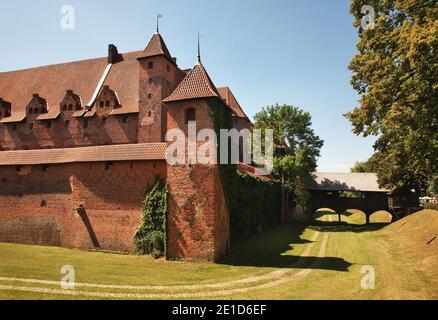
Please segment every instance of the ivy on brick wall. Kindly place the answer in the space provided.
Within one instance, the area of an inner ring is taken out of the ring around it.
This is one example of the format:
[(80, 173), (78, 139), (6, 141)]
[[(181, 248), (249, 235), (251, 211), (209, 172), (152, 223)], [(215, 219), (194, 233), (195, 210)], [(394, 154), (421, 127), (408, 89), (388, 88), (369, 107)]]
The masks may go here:
[(263, 230), (273, 226), (280, 222), (281, 214), (281, 188), (278, 184), (245, 174), (241, 173), (236, 170), (224, 169), (221, 174), (222, 180), (227, 190), (226, 194), (227, 202), (230, 214), (230, 229), (231, 243), (235, 243), (252, 236)]
[[(232, 244), (255, 235), (262, 230), (279, 223), (281, 218), (281, 189), (280, 185), (269, 180), (265, 180), (238, 172), (236, 165), (220, 165), (220, 174), (225, 197), (230, 216), (230, 235)], [(215, 99), (211, 99), (207, 102), (211, 110), (211, 115), (218, 138), (220, 129), (231, 129), (233, 124), (231, 110), (224, 107), (222, 103)], [(218, 143), (220, 149), (220, 140)]]
[(149, 254), (156, 258), (164, 256), (166, 251), (167, 227), (167, 214), (168, 210), (167, 205), (167, 198), (168, 192), (166, 184), (160, 179), (152, 188), (147, 190), (145, 193), (144, 207), (142, 211), (142, 220), (143, 222), (133, 237), (136, 252), (140, 254)]

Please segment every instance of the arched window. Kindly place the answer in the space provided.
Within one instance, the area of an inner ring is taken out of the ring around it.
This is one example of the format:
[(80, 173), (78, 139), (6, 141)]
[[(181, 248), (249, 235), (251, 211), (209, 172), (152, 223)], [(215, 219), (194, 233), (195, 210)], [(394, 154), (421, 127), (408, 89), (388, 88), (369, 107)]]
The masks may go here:
[(189, 108), (191, 109), (186, 110), (186, 124), (187, 124), (192, 121), (196, 121), (196, 110), (193, 108)]

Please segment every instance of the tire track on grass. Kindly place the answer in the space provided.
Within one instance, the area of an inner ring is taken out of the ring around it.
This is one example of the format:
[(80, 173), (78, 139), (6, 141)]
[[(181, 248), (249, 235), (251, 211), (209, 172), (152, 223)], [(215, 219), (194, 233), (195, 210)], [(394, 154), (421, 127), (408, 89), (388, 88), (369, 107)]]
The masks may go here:
[[(0, 285), (0, 290), (11, 291), (16, 291), (74, 296), (105, 298), (136, 299), (170, 299), (201, 298), (231, 295), (256, 290), (261, 290), (281, 285), (304, 277), (310, 274), (313, 270), (321, 265), (322, 261), (318, 259), (309, 267), (301, 270), (289, 276), (284, 276), (290, 272), (290, 268), (279, 269), (265, 275), (259, 276), (255, 276), (227, 282), (198, 285), (153, 286), (113, 285), (108, 285), (88, 283), (76, 283), (75, 287), (86, 287), (112, 289), (143, 290), (187, 290), (214, 289), (223, 288), (223, 290), (208, 292), (176, 293), (125, 293), (103, 292), (95, 292), (79, 290), (66, 290), (23, 286), (7, 285)], [(297, 268), (304, 264), (305, 258), (309, 256), (311, 251), (315, 245), (320, 233), (319, 231), (315, 231), (311, 239), (312, 243), (308, 245), (296, 263), (291, 268)], [(0, 281), (5, 281), (53, 285), (59, 285), (60, 281), (0, 277)], [(329, 236), (328, 232), (324, 237), (317, 257), (321, 258), (325, 256)], [(275, 280), (254, 286), (241, 288), (227, 289), (236, 285), (252, 283), (267, 280)], [(329, 221), (332, 221), (332, 217), (328, 216)]]

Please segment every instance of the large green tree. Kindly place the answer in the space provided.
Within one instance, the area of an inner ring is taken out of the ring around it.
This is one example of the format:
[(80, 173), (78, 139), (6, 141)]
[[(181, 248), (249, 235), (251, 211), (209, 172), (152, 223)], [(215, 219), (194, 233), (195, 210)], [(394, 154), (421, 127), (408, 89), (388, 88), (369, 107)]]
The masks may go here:
[(317, 166), (317, 160), (320, 155), (320, 150), (323, 145), (323, 141), (317, 136), (312, 128), (311, 115), (293, 106), (276, 104), (262, 109), (263, 110), (255, 115), (255, 129), (273, 129), (274, 133), (274, 176), (283, 181), (283, 185), (286, 190), (293, 191), (297, 196), (298, 202), (304, 202), (305, 198), (301, 186), (301, 178), (315, 171)]
[[(357, 46), (358, 52), (350, 64), (350, 68), (353, 73), (352, 86), (361, 95), (358, 107), (346, 115), (353, 125), (353, 131), (357, 134), (378, 136), (372, 161), (376, 166), (380, 184), (387, 187), (406, 185), (419, 191), (425, 190), (437, 173), (438, 141), (438, 10), (437, 1), (431, 0), (353, 0), (350, 10), (355, 19), (353, 24), (358, 28), (360, 40)], [(364, 15), (361, 11), (364, 5), (371, 5), (375, 12), (374, 28), (361, 28)]]

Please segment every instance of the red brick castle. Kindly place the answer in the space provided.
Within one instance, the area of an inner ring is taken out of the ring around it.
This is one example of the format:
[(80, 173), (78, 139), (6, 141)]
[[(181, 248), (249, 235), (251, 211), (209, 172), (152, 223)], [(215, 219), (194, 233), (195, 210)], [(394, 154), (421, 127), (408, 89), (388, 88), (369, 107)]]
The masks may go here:
[(234, 126), (239, 129), (250, 127), (251, 123), (228, 87), (216, 88), (200, 61), (190, 70), (181, 70), (167, 48), (160, 34), (156, 33), (143, 51), (120, 54), (114, 45), (109, 45), (107, 57), (17, 71), (0, 73), (0, 242), (8, 242), (133, 252), (133, 235), (140, 224), (145, 188), (154, 184), (158, 175), (167, 182), (169, 191), (167, 257), (171, 258), (215, 261), (226, 253), (229, 245), (229, 216), (217, 165), (169, 166), (165, 160), (165, 152), (168, 145), (164, 138), (167, 131), (175, 127), (186, 131), (188, 121), (195, 120), (199, 129), (215, 127), (206, 101), (215, 99), (221, 106), (232, 110)]

